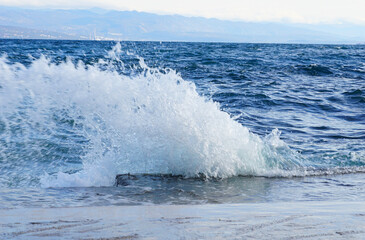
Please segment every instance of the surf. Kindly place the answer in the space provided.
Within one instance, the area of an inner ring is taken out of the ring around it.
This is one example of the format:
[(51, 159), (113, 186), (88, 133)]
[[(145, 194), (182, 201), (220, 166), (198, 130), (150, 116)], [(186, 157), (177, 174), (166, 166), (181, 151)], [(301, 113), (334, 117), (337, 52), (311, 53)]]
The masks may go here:
[[(101, 59), (95, 63), (76, 62), (71, 58), (57, 62), (46, 56), (31, 59), (31, 63), (28, 67), (20, 63), (11, 63), (4, 55), (0, 60), (1, 81), (0, 86), (0, 102), (2, 111), (1, 124), (1, 160), (3, 164), (1, 182), (8, 184), (16, 179), (18, 185), (34, 184), (44, 187), (64, 187), (113, 186), (117, 174), (152, 174), (182, 176), (187, 179), (202, 176), (209, 178), (227, 178), (235, 176), (245, 176), (290, 177), (316, 173), (317, 166), (289, 147), (280, 137), (280, 131), (276, 129), (266, 136), (260, 136), (253, 133), (246, 127), (236, 121), (213, 100), (198, 93), (196, 85), (192, 82), (184, 80), (179, 73), (171, 69), (148, 67), (143, 58), (123, 51), (118, 43)], [(123, 56), (134, 57), (137, 62), (132, 68), (123, 63)]]

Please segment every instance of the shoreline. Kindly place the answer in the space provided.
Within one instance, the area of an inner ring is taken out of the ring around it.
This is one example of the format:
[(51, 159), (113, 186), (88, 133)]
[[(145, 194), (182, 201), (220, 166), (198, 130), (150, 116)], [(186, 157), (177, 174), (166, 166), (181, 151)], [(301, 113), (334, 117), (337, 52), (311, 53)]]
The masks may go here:
[(30, 208), (0, 209), (0, 239), (116, 239), (330, 239), (363, 239), (365, 235), (365, 204), (361, 202), (334, 202), (322, 201), (320, 202), (291, 202), (269, 203), (228, 204), (206, 205), (162, 205), (140, 206), (107, 206), (85, 207), (55, 208)]

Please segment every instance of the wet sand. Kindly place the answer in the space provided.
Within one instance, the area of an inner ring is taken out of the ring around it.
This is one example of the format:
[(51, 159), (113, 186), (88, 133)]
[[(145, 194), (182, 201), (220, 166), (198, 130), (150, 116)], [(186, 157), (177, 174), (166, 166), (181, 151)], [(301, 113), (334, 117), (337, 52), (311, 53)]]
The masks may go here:
[(34, 208), (0, 209), (0, 239), (365, 239), (365, 202), (288, 202), (282, 203), (227, 204), (215, 205), (168, 205), (146, 206), (113, 206), (91, 207), (54, 208)]

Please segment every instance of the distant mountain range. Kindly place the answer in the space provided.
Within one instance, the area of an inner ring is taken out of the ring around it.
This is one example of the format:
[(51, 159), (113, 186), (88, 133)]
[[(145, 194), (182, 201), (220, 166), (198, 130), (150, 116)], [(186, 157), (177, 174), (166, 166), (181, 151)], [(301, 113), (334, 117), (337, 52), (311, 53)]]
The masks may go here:
[(103, 40), (131, 40), (162, 41), (192, 41), (225, 42), (250, 42), (273, 43), (365, 43), (365, 26), (352, 24), (305, 24), (229, 21), (196, 17), (186, 17), (178, 15), (161, 15), (132, 11), (110, 11), (102, 9), (79, 10), (29, 9), (10, 7), (0, 7), (0, 38), (47, 39)]

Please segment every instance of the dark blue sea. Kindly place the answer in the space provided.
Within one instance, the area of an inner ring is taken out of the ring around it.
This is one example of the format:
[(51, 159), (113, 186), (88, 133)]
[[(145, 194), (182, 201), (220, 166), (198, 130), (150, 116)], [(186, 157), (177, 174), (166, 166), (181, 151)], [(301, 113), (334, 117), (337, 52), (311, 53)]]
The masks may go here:
[(190, 204), (315, 201), (363, 201), (365, 197), (365, 45), (250, 44), (220, 43), (67, 41), (22, 40), (0, 40), (0, 194), (1, 208), (162, 204)]

